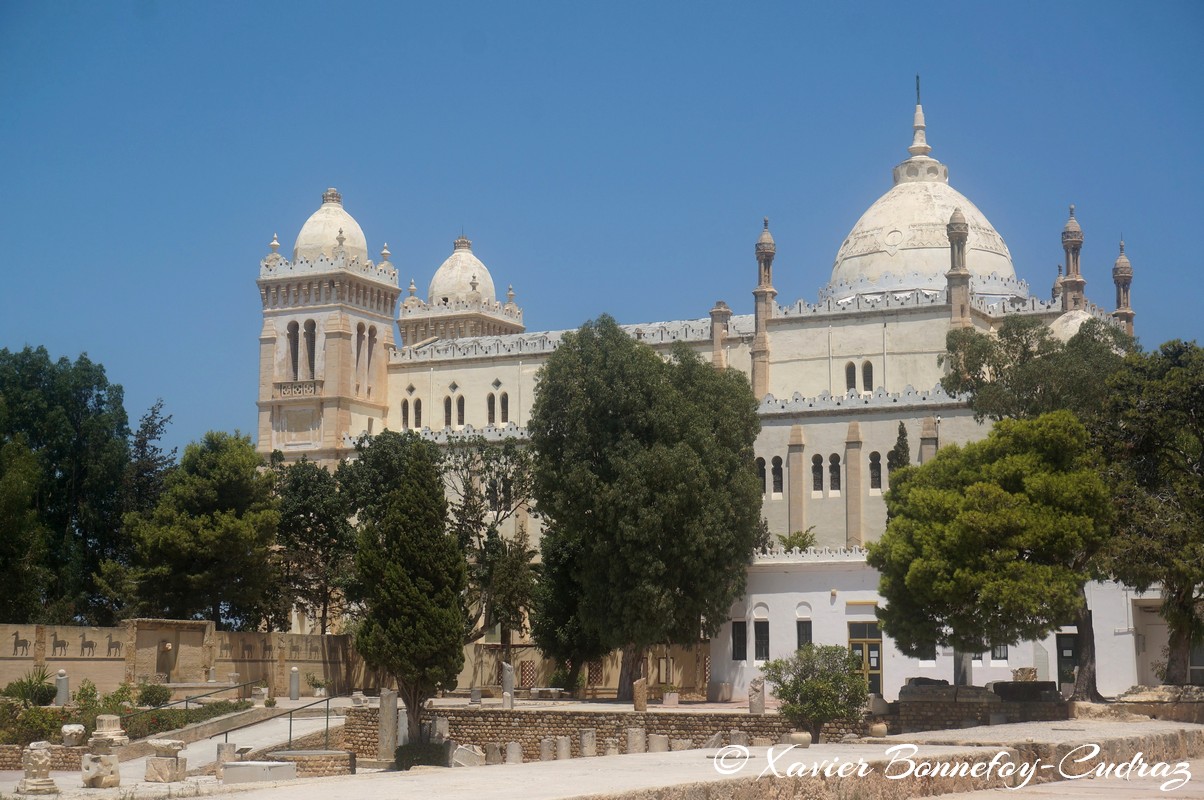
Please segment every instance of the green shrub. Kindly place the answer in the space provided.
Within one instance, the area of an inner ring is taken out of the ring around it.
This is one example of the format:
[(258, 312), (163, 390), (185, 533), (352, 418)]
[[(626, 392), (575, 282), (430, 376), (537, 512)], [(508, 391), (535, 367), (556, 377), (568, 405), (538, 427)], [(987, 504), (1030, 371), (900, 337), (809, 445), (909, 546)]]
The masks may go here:
[(449, 757), (449, 743), (408, 743), (398, 747), (395, 752), (395, 764), (397, 769), (403, 771), (417, 765), (440, 766), (447, 766)]
[(559, 688), (571, 691), (583, 688), (585, 676), (583, 672), (578, 673), (575, 684), (570, 685), (570, 671), (565, 665), (560, 665), (554, 670), (549, 679), (548, 687)]
[(171, 701), (172, 691), (169, 687), (161, 684), (143, 684), (139, 689), (136, 704), (139, 706), (160, 707), (165, 705)]
[(180, 707), (150, 711), (126, 717), (123, 721), (123, 726), (131, 739), (140, 739), (167, 731), (171, 731), (206, 720), (252, 707), (251, 703), (247, 701), (232, 702), (224, 700), (186, 709)]
[(134, 697), (133, 690), (133, 686), (127, 683), (123, 683), (116, 690), (103, 696), (101, 700), (101, 706), (105, 709), (106, 713), (124, 713), (121, 708), (132, 706)]
[(100, 702), (99, 693), (94, 683), (85, 677), (80, 683), (75, 692), (72, 693), (72, 701), (75, 706), (79, 708), (94, 708), (99, 706)]
[(772, 694), (781, 701), (779, 713), (801, 729), (811, 731), (814, 741), (818, 744), (822, 726), (831, 720), (856, 718), (868, 700), (868, 690), (864, 676), (860, 673), (861, 659), (842, 646), (806, 644), (791, 657), (768, 662), (761, 668), (766, 680), (773, 685)]
[(57, 741), (61, 736), (61, 727), (69, 722), (69, 712), (63, 708), (31, 706), (22, 710), (0, 734), (5, 743), (25, 745), (35, 741)]
[(51, 681), (51, 676), (44, 665), (30, 670), (21, 678), (8, 684), (3, 691), (3, 695), (20, 700), (26, 706), (42, 706), (52, 704), (56, 697), (56, 687)]

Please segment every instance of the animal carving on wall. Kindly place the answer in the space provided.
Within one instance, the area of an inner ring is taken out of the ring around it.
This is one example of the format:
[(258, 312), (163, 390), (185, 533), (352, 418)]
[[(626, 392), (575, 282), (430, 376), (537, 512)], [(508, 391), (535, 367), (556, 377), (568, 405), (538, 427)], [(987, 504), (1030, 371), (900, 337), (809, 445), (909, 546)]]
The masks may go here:
[(123, 650), (123, 642), (114, 640), (112, 633), (107, 633), (107, 657), (121, 657)]
[(28, 639), (20, 638), (20, 634), (18, 630), (12, 634), (14, 640), (13, 647), (13, 655), (29, 655), (29, 645), (30, 643)]
[(60, 655), (66, 657), (68, 654), (68, 644), (67, 640), (59, 638), (57, 631), (52, 631), (52, 655), (56, 657)]
[(92, 640), (88, 640), (86, 637), (86, 633), (80, 633), (80, 656), (95, 656), (96, 641)]

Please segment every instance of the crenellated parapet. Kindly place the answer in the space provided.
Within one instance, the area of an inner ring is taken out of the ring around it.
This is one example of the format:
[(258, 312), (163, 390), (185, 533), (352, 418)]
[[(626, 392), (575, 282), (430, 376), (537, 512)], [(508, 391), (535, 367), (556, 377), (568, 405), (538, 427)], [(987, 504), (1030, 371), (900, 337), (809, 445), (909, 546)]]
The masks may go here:
[(779, 565), (785, 563), (864, 563), (869, 552), (861, 546), (841, 547), (812, 547), (804, 549), (795, 548), (787, 549), (779, 545), (775, 547), (763, 549), (754, 554), (753, 565)]
[(836, 299), (836, 294), (825, 295), (822, 290), (820, 302), (813, 304), (800, 300), (790, 306), (778, 306), (776, 317), (791, 317), (837, 315), (861, 311), (910, 308), (925, 306), (939, 306), (945, 302), (944, 292), (936, 290), (906, 290), (894, 292), (882, 291), (874, 293), (855, 294)]
[(763, 399), (757, 411), (762, 416), (793, 415), (811, 412), (822, 412), (868, 410), (878, 410), (905, 407), (934, 407), (961, 406), (964, 402), (961, 398), (948, 394), (938, 383), (933, 389), (924, 391), (916, 389), (909, 385), (901, 392), (891, 393), (881, 388), (872, 393), (860, 393), (853, 390), (845, 394), (832, 394), (825, 391), (814, 397), (805, 397), (796, 392), (790, 399), (779, 400), (770, 394)]
[(331, 257), (323, 254), (315, 259), (301, 258), (291, 262), (275, 251), (261, 261), (260, 279), (302, 277), (331, 274), (348, 274), (385, 284), (391, 287), (398, 287), (398, 273), (391, 263), (386, 261), (376, 264), (370, 260), (362, 261), (356, 256), (348, 257), (345, 253)]
[[(844, 306), (861, 301), (879, 303), (884, 300), (893, 300), (897, 303), (907, 303), (912, 294), (920, 294), (937, 304), (946, 302), (947, 281), (944, 274), (934, 274), (912, 271), (901, 273), (887, 272), (875, 278), (862, 277), (850, 282), (841, 281), (828, 283), (819, 292), (820, 306), (829, 303)], [(1013, 276), (993, 272), (986, 276), (974, 272), (969, 283), (972, 296), (989, 298), (993, 301), (1015, 297), (1029, 297), (1029, 283)], [(871, 306), (856, 306), (856, 308), (875, 308), (886, 306)]]

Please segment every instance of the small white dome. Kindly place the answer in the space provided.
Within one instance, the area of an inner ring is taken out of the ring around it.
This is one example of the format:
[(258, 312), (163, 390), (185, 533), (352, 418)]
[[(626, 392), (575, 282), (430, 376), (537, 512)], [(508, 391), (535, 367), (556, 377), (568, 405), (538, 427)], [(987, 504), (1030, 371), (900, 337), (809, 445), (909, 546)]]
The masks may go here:
[(340, 194), (336, 189), (331, 188), (322, 194), (323, 204), (309, 218), (302, 227), (297, 237), (293, 253), (293, 261), (303, 259), (312, 261), (323, 255), (331, 257), (341, 231), (344, 238), (343, 244), (348, 260), (357, 259), (362, 263), (369, 262), (366, 238), (360, 226), (353, 217), (343, 209)]
[(1086, 321), (1092, 318), (1091, 314), (1081, 309), (1076, 309), (1064, 313), (1049, 324), (1049, 330), (1053, 337), (1063, 342), (1067, 342), (1075, 335)]
[(453, 252), (437, 270), (430, 283), (428, 291), (428, 301), (431, 305), (467, 300), (474, 291), (472, 283), (476, 284), (475, 292), (479, 295), (482, 302), (496, 303), (496, 294), (494, 284), (488, 269), (471, 251), (471, 241), (462, 236), (455, 241)]

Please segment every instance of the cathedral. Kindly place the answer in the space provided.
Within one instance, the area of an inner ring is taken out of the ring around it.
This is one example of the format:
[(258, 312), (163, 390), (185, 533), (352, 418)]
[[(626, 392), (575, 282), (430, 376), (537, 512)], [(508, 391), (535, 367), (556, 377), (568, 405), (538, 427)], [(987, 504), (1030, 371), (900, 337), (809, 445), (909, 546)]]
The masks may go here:
[[(875, 621), (877, 574), (865, 565), (863, 545), (885, 529), (886, 454), (894, 445), (902, 422), (921, 464), (946, 443), (980, 440), (989, 429), (939, 386), (947, 333), (959, 327), (994, 332), (1009, 315), (1034, 315), (1065, 339), (1090, 317), (1132, 331), (1134, 315), (1128, 296), (1133, 272), (1122, 243), (1112, 271), (1116, 302), (1110, 312), (1088, 300), (1079, 257), (1085, 236), (1072, 207), (1060, 235), (1065, 258), (1049, 298), (1038, 297), (1016, 273), (1006, 242), (977, 207), (949, 184), (949, 168), (930, 154), (923, 108), (917, 102), (908, 157), (892, 169), (892, 186), (862, 214), (836, 250), (830, 278), (815, 300), (779, 303), (773, 281), (776, 245), (766, 219), (748, 262), (753, 314), (738, 314), (722, 299), (695, 319), (623, 325), (631, 336), (663, 351), (682, 341), (714, 364), (745, 372), (760, 403), (761, 432), (756, 444), (756, 465), (763, 482), (763, 515), (772, 534), (814, 529), (818, 547), (805, 553), (765, 553), (750, 566), (748, 595), (710, 646), (708, 662), (685, 676), (670, 656), (660, 660), (663, 682), (707, 687), (713, 696), (741, 696), (763, 660), (788, 654), (800, 642), (856, 644), (865, 657), (867, 680), (888, 699), (918, 669), (946, 678), (953, 654), (934, 654), (933, 665), (907, 659), (885, 643)], [(333, 188), (299, 231), (289, 258), (274, 235), (257, 280), (262, 302), (257, 448), (331, 465), (354, 452), (354, 439), (383, 430), (413, 430), (439, 443), (470, 432), (492, 438), (525, 437), (538, 371), (565, 331), (528, 331), (512, 287), (500, 297), (494, 277), (462, 235), (421, 294), (413, 280), (402, 290), (387, 244), (373, 261), (366, 236)], [(1016, 666), (1035, 666), (1048, 677), (1066, 666), (1058, 637), (986, 655), (976, 681), (1006, 678)]]

